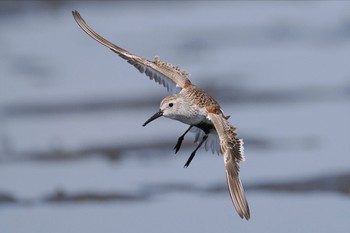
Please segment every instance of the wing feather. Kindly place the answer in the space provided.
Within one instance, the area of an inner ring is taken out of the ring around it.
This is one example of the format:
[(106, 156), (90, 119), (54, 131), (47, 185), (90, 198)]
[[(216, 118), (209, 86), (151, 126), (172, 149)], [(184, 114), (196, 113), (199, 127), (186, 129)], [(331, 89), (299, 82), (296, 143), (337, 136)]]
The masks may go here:
[[(208, 136), (207, 140), (205, 141), (205, 145), (204, 147), (206, 151), (212, 150), (210, 151), (214, 154), (220, 154), (220, 144), (218, 136), (215, 131), (214, 133), (209, 133)], [(190, 131), (190, 132), (195, 134), (194, 137), (194, 141), (195, 143), (199, 143), (201, 141), (205, 134), (204, 131), (197, 127), (192, 127), (192, 128)]]
[(226, 169), (226, 173), (227, 181), (232, 201), (240, 217), (248, 220), (250, 217), (250, 212), (247, 200), (245, 196), (244, 190), (239, 176), (239, 167), (238, 163), (244, 159), (243, 150), (243, 141), (236, 138), (237, 136), (236, 129), (231, 125), (228, 122), (221, 114), (212, 113), (208, 113), (210, 118), (213, 123), (218, 134), (220, 140), (221, 152), (223, 155)]
[(116, 53), (122, 58), (132, 65), (142, 73), (144, 73), (152, 80), (153, 80), (167, 88), (168, 91), (174, 92), (178, 92), (187, 85), (192, 84), (188, 78), (190, 74), (177, 66), (161, 61), (159, 57), (155, 57), (154, 61), (150, 61), (133, 54), (122, 48), (114, 44), (107, 40), (91, 29), (77, 11), (72, 12), (74, 18), (78, 24), (87, 34), (100, 43), (105, 46), (109, 48)]

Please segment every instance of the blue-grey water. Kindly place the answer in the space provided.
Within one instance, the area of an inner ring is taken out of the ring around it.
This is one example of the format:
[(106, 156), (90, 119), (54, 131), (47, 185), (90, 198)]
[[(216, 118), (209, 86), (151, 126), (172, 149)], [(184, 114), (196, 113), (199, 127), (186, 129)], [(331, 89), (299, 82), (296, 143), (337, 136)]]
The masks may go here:
[[(345, 1), (333, 2), (322, 1), (292, 2), (212, 2), (208, 1), (178, 2), (85, 2), (70, 3), (57, 1), (19, 2), (0, 2), (0, 233), (81, 232), (254, 232), (348, 232), (350, 209), (350, 3)], [(156, 54), (166, 61), (180, 66), (191, 73), (191, 81), (206, 90), (217, 99), (245, 142), (246, 161), (241, 164), (241, 175), (251, 210), (251, 220), (241, 220), (235, 212), (227, 190), (222, 158), (200, 149), (189, 168), (184, 170), (183, 166), (194, 147), (192, 135), (186, 137), (182, 148), (176, 156), (172, 149), (178, 138), (188, 127), (168, 119), (160, 119), (143, 128), (142, 124), (158, 109), (160, 100), (168, 94), (164, 88), (151, 81), (113, 53), (88, 37), (76, 24), (71, 14), (71, 10), (78, 10), (92, 28), (115, 43), (151, 61)]]

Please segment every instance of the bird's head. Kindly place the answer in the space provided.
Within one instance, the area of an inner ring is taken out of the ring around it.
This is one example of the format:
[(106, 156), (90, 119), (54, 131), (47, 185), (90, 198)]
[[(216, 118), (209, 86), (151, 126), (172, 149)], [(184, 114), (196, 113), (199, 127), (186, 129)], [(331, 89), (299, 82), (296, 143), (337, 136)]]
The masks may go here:
[(160, 110), (157, 112), (146, 121), (143, 125), (144, 126), (145, 126), (152, 121), (162, 116), (173, 119), (176, 119), (176, 116), (178, 116), (178, 113), (182, 103), (181, 99), (177, 93), (176, 95), (168, 96), (163, 99), (160, 104)]

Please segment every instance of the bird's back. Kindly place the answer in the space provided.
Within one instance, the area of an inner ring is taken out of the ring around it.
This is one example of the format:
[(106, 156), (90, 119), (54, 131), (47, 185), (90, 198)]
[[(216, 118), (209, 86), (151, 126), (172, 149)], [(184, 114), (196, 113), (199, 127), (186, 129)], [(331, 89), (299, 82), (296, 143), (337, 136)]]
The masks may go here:
[(215, 112), (220, 113), (220, 109), (221, 109), (220, 105), (217, 103), (215, 99), (206, 93), (206, 92), (195, 85), (194, 86), (193, 84), (188, 86), (182, 91), (183, 93), (190, 102), (200, 108), (213, 109), (215, 109)]

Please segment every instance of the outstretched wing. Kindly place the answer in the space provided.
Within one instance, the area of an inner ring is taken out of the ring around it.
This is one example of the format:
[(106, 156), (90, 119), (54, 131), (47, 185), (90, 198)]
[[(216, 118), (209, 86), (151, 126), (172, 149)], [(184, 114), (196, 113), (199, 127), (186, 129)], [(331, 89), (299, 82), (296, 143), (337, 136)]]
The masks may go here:
[(223, 155), (226, 169), (226, 173), (227, 181), (232, 201), (240, 217), (248, 220), (250, 217), (250, 212), (247, 200), (246, 199), (244, 191), (239, 175), (239, 167), (238, 163), (244, 160), (243, 147), (243, 141), (240, 139), (236, 139), (237, 135), (236, 130), (221, 114), (209, 113), (208, 115), (214, 125), (219, 137), (220, 141), (221, 152)]
[(155, 80), (157, 83), (161, 84), (169, 90), (167, 91), (175, 92), (176, 89), (182, 89), (187, 85), (191, 84), (188, 78), (190, 74), (181, 69), (177, 66), (161, 61), (159, 57), (155, 57), (154, 61), (150, 61), (137, 56), (110, 42), (101, 36), (91, 29), (77, 11), (72, 12), (74, 18), (78, 24), (87, 34), (100, 43), (115, 52), (121, 57), (131, 64), (141, 72), (146, 74), (151, 80)]

